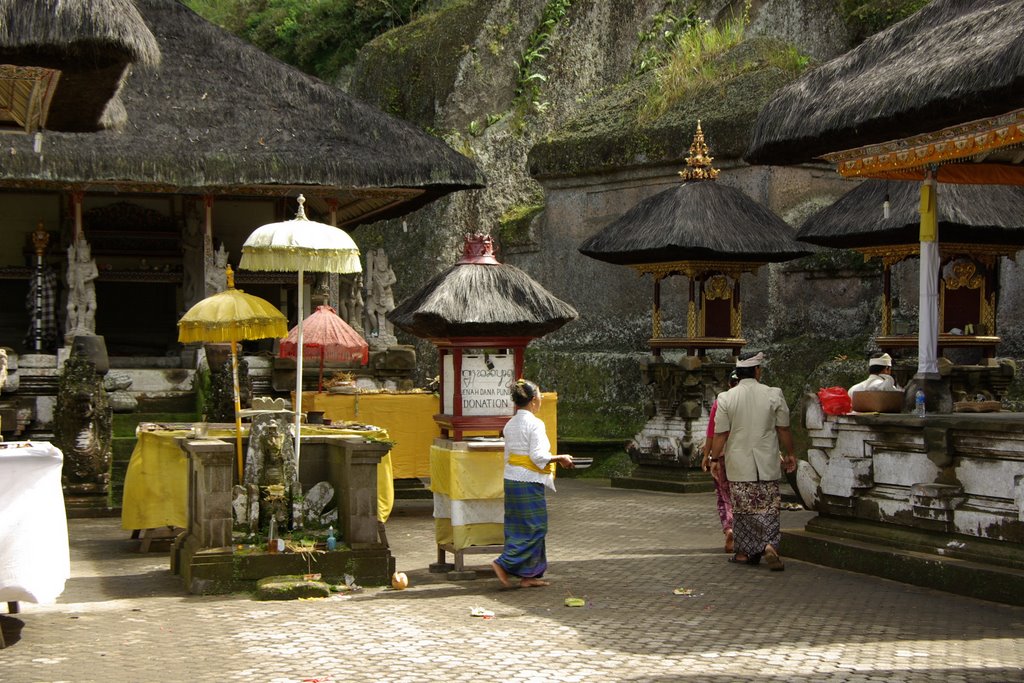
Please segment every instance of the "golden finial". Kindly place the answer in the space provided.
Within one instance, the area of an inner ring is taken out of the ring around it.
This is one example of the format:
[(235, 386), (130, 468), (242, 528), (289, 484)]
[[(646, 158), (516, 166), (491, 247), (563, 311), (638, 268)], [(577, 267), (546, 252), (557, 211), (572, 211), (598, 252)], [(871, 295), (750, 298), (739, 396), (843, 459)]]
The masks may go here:
[(230, 265), (227, 265), (225, 270), (226, 278), (226, 286), (229, 290), (234, 288), (234, 277), (233, 270)]
[(686, 159), (687, 167), (678, 173), (684, 181), (695, 180), (713, 180), (718, 177), (719, 171), (711, 166), (713, 159), (708, 153), (708, 147), (705, 142), (700, 120), (698, 118), (696, 132), (689, 150), (690, 154)]
[(47, 248), (50, 237), (44, 226), (43, 221), (39, 221), (36, 229), (31, 235), (31, 237), (35, 250), (37, 256), (42, 256)]

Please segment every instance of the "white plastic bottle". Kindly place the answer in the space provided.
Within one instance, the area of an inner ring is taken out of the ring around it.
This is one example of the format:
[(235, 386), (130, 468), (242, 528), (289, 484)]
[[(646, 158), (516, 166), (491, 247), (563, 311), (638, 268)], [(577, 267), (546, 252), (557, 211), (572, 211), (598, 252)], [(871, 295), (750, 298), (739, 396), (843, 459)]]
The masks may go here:
[(918, 417), (925, 417), (926, 413), (926, 399), (924, 389), (918, 389), (915, 395), (915, 415)]

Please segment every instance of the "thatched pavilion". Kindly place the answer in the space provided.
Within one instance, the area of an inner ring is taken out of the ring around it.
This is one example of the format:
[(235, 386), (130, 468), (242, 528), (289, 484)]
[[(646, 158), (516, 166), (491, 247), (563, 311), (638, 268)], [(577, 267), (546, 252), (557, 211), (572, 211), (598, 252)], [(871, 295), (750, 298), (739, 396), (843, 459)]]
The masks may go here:
[[(1024, 4), (1014, 0), (935, 0), (907, 19), (870, 38), (856, 48), (812, 70), (778, 92), (759, 114), (745, 158), (750, 163), (784, 165), (824, 158), (835, 162), (843, 175), (871, 177), (923, 177), (925, 165), (937, 163), (939, 182), (1020, 183), (1024, 177), (1023, 154), (1012, 146), (1024, 140), (1024, 34)], [(952, 164), (969, 158), (976, 163)]]
[[(740, 277), (745, 272), (753, 272), (766, 263), (786, 261), (808, 254), (809, 249), (794, 242), (792, 229), (777, 216), (738, 189), (716, 182), (719, 171), (713, 168), (699, 121), (680, 184), (645, 199), (581, 244), (579, 251), (590, 258), (634, 268), (640, 275), (651, 274), (654, 280), (651, 350), (657, 356), (666, 348), (685, 348), (689, 355), (702, 355), (706, 349), (729, 348), (736, 356), (746, 341), (741, 337), (742, 311), (740, 295)], [(661, 329), (662, 306), (660, 292), (661, 280), (674, 275), (683, 275), (689, 279), (686, 337), (663, 337)]]
[[(1015, 456), (1021, 424), (1018, 414), (952, 416), (949, 387), (938, 372), (936, 354), (939, 308), (937, 292), (941, 209), (935, 183), (1024, 185), (1024, 65), (1024, 2), (1004, 0), (934, 0), (909, 18), (872, 37), (848, 53), (808, 73), (779, 92), (760, 114), (746, 158), (757, 164), (793, 164), (824, 157), (844, 176), (920, 179), (921, 299), (917, 374), (907, 391), (925, 390), (928, 416), (824, 416), (810, 404), (805, 419), (813, 444), (796, 477), (802, 494), (820, 511), (803, 532), (787, 536), (787, 553), (804, 559), (992, 599), (1007, 599), (984, 587), (1004, 584), (1003, 570), (1024, 561), (1020, 549), (1024, 523), (1019, 504), (1024, 491), (1021, 461)], [(957, 579), (958, 563), (970, 559), (970, 580)]]
[[(1001, 256), (1014, 257), (1024, 246), (1024, 188), (1005, 186), (940, 184), (937, 189), (940, 264), (939, 299), (939, 349), (972, 347), (981, 348), (986, 356), (992, 356), (999, 341), (996, 318), (1000, 287), (999, 266)], [(893, 327), (892, 266), (919, 255), (918, 185), (912, 182), (869, 179), (864, 181), (831, 205), (823, 208), (807, 218), (796, 235), (797, 240), (821, 246), (855, 250), (868, 259), (880, 259), (883, 269), (883, 295), (880, 331), (875, 343), (885, 352), (917, 345), (917, 335), (897, 334)]]
[[(711, 489), (710, 479), (702, 475), (692, 476), (688, 470), (700, 466), (700, 450), (709, 407), (717, 392), (724, 389), (731, 363), (711, 362), (705, 355), (708, 349), (729, 349), (734, 357), (747, 342), (742, 336), (741, 275), (755, 272), (766, 263), (787, 261), (807, 254), (811, 249), (794, 241), (792, 229), (779, 217), (741, 191), (719, 182), (699, 121), (680, 184), (646, 198), (580, 245), (579, 251), (589, 257), (634, 268), (641, 275), (650, 274), (654, 281), (651, 339), (648, 344), (653, 356), (641, 367), (645, 383), (653, 385), (653, 400), (644, 408), (649, 420), (626, 448), (633, 460), (640, 465), (631, 477), (613, 480), (613, 485), (686, 491)], [(677, 274), (689, 280), (685, 336), (671, 337), (662, 335), (661, 280)], [(661, 357), (665, 349), (685, 349), (687, 356), (677, 364)]]
[(0, 0), (0, 118), (0, 130), (34, 132), (41, 128), (53, 131), (93, 131), (124, 122), (125, 109), (117, 94), (129, 75), (131, 64), (156, 66), (160, 53), (156, 40), (132, 0), (34, 0)]
[[(555, 331), (578, 317), (577, 311), (570, 305), (554, 296), (519, 268), (499, 262), (495, 256), (491, 237), (487, 235), (470, 235), (465, 238), (464, 253), (458, 262), (433, 278), (414, 294), (402, 302), (388, 315), (388, 319), (401, 330), (432, 342), (439, 350), (441, 406), (435, 418), (445, 435), (460, 439), (464, 430), (485, 429), (501, 429), (512, 414), (485, 410), (471, 414), (463, 411), (462, 395), (465, 354), (488, 352), (508, 359), (508, 367), (498, 368), (484, 354), (482, 362), (490, 364), (485, 373), (495, 377), (494, 386), (507, 401), (507, 383), (523, 376), (525, 348), (531, 340)], [(494, 372), (508, 372), (508, 378)]]
[[(474, 163), (435, 138), (282, 63), (213, 25), (174, 0), (139, 0), (134, 4), (156, 39), (162, 58), (160, 66), (135, 69), (120, 93), (127, 119), (123, 127), (86, 134), (46, 130), (40, 145), (27, 136), (10, 137), (0, 172), (0, 208), (8, 217), (1, 238), (6, 247), (0, 275), (4, 310), (0, 343), (16, 347), (29, 322), (23, 306), (27, 278), (28, 236), (40, 221), (52, 235), (49, 260), (61, 272), (64, 247), (79, 233), (91, 243), (98, 264), (96, 332), (106, 336), (110, 354), (157, 355), (173, 353), (176, 316), (204, 294), (204, 265), (221, 244), (236, 264), (244, 238), (257, 226), (286, 218), (288, 199), (302, 191), (309, 200), (308, 208), (326, 221), (346, 228), (412, 211), (452, 191), (482, 186), (483, 179)], [(294, 298), (294, 277), (249, 273), (237, 279), (251, 292), (287, 306)], [(290, 305), (289, 316), (293, 323), (298, 313)]]

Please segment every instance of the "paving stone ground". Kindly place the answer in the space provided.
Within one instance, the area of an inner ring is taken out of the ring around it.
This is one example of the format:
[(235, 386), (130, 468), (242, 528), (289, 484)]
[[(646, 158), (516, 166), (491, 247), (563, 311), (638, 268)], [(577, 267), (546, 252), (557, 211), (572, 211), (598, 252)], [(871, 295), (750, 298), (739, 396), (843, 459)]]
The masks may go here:
[[(1024, 681), (1024, 610), (789, 560), (783, 573), (727, 563), (712, 494), (681, 495), (610, 488), (605, 481), (564, 480), (550, 497), (549, 587), (503, 591), (493, 576), (456, 584), (426, 570), (436, 558), (429, 501), (401, 501), (387, 527), (394, 556), (412, 584), (406, 591), (366, 588), (354, 596), (291, 602), (256, 602), (247, 595), (191, 596), (170, 572), (163, 551), (141, 555), (115, 519), (70, 520), (73, 578), (57, 605), (22, 604), (21, 614), (0, 617), (11, 644), (0, 652), (0, 682), (162, 682), (251, 681), (275, 683), (366, 681), (501, 681), (509, 683), (560, 681), (962, 681)], [(783, 512), (783, 527), (801, 528), (811, 513)], [(585, 607), (564, 607), (565, 597), (583, 597)], [(493, 619), (470, 616), (474, 607), (494, 612)], [(675, 588), (692, 589), (692, 597), (673, 595)], [(487, 563), (491, 556), (470, 556), (473, 562)]]

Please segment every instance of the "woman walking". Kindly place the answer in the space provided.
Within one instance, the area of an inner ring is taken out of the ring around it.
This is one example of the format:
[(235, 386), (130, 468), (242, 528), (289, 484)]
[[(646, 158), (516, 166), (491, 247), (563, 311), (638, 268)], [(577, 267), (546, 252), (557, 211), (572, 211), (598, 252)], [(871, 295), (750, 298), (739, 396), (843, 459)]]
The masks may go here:
[(541, 406), (541, 390), (532, 382), (520, 379), (511, 387), (511, 395), (517, 411), (504, 428), (504, 546), (502, 554), (490, 564), (503, 587), (538, 587), (550, 585), (542, 578), (547, 568), (545, 541), (548, 526), (545, 487), (555, 491), (554, 480), (555, 462), (567, 468), (573, 468), (572, 456), (566, 455), (552, 455), (544, 424), (536, 415)]

